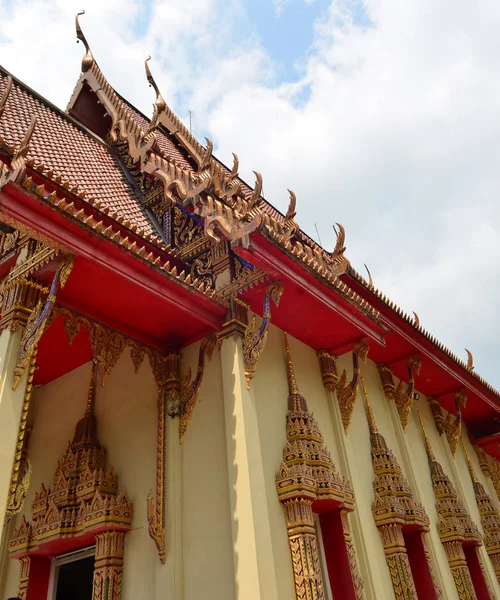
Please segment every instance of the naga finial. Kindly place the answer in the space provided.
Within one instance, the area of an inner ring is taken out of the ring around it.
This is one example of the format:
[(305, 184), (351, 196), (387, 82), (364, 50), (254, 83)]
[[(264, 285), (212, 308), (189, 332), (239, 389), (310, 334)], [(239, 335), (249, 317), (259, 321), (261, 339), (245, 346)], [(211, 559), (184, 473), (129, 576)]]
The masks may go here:
[(420, 322), (418, 314), (414, 311), (412, 311), (412, 312), (414, 316), (414, 325), (415, 327), (419, 327), (420, 326)]
[(369, 287), (374, 287), (373, 280), (371, 273), (365, 262), (364, 265), (364, 266), (367, 272), (369, 280), (368, 279)]
[(465, 457), (469, 472), (473, 483), (477, 483), (479, 482), (477, 478), (476, 474), (471, 461), (465, 445), (463, 440), (461, 437), (460, 441)]
[(335, 247), (333, 251), (333, 256), (342, 256), (346, 249), (345, 244), (345, 230), (342, 224), (336, 223), (339, 229), (337, 235), (337, 239)]
[(75, 21), (76, 32), (77, 38), (77, 42), (82, 41), (86, 49), (86, 53), (82, 60), (81, 69), (83, 73), (87, 72), (92, 66), (94, 62), (94, 59), (90, 47), (80, 26), (78, 17), (85, 14), (85, 9), (76, 14)]
[(288, 222), (294, 221), (293, 220), (296, 215), (296, 195), (292, 190), (288, 189), (287, 191), (289, 192), (290, 196), (290, 200), (286, 215), (285, 216), (285, 221)]
[(286, 358), (287, 376), (288, 380), (289, 394), (291, 396), (300, 394), (296, 379), (295, 373), (291, 357), (290, 349), (287, 335), (288, 334), (284, 333), (284, 339)]
[(166, 109), (166, 104), (153, 77), (150, 69), (148, 63), (151, 59), (151, 54), (145, 61), (145, 68), (147, 80), (150, 86), (154, 88), (156, 94), (156, 98), (153, 104), (154, 111), (153, 114), (148, 132), (153, 130), (157, 126), (160, 113)]
[(238, 175), (239, 163), (239, 159), (237, 154), (233, 152), (232, 154), (233, 156), (233, 165), (230, 174), (230, 179), (234, 179), (239, 176)]
[(469, 371), (473, 371), (474, 369), (474, 361), (472, 353), (466, 347), (465, 350), (467, 354), (467, 368)]
[(260, 172), (254, 171), (253, 172), (255, 175), (256, 179), (253, 192), (251, 197), (249, 201), (249, 210), (250, 210), (257, 206), (260, 201), (260, 199), (262, 188), (262, 176)]
[(205, 152), (203, 156), (202, 164), (200, 168), (202, 169), (207, 168), (210, 164), (212, 157), (213, 147), (213, 143), (211, 139), (207, 137), (205, 137), (206, 143), (206, 148)]
[(422, 432), (424, 438), (424, 442), (429, 462), (435, 462), (436, 460), (435, 456), (432, 449), (429, 438), (428, 438), (424, 425), (420, 412), (421, 411), (417, 411)]
[(378, 430), (375, 419), (374, 415), (373, 410), (369, 401), (364, 381), (363, 377), (361, 375), (360, 379), (363, 395), (365, 407), (369, 428), (371, 434), (377, 434)]

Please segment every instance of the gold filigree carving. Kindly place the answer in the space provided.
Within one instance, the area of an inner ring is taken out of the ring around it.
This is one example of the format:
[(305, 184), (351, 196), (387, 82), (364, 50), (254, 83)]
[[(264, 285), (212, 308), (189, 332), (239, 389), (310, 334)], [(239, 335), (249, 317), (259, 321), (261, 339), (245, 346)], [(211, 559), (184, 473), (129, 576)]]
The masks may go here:
[(178, 353), (172, 352), (166, 355), (150, 352), (149, 356), (153, 373), (158, 387), (157, 410), (157, 458), (155, 499), (150, 493), (147, 499), (147, 514), (149, 535), (156, 545), (160, 561), (165, 564), (166, 556), (166, 515), (165, 506), (166, 496), (165, 492), (166, 476), (166, 420), (167, 412), (173, 416), (178, 414), (181, 394), (180, 383), (180, 366), (181, 358)]
[(438, 518), (437, 528), (440, 538), (445, 550), (460, 600), (477, 600), (464, 552), (464, 545), (479, 547), (482, 543), (481, 536), (476, 526), (471, 519), (448, 476), (444, 472), (442, 466), (436, 459), (424, 427), (423, 422), (419, 413), (420, 421), (436, 503)]
[(181, 403), (179, 409), (179, 435), (181, 444), (199, 397), (201, 385), (203, 378), (205, 363), (205, 354), (210, 359), (215, 348), (217, 340), (216, 334), (214, 334), (203, 339), (200, 345), (196, 378), (191, 382), (191, 371), (190, 368), (182, 384), (181, 391)]
[(271, 319), (271, 300), (278, 307), (283, 291), (283, 284), (277, 280), (268, 285), (265, 293), (263, 319), (260, 327), (257, 327), (256, 317), (254, 316), (247, 328), (243, 340), (243, 353), (247, 388), (249, 389), (267, 340), (267, 334)]
[(473, 447), (477, 455), (480, 467), (483, 474), (487, 477), (491, 477), (491, 473), (488, 459), (487, 455), (483, 447), (477, 444), (474, 444)]
[(367, 341), (361, 341), (356, 344), (353, 350), (352, 356), (353, 364), (353, 375), (351, 381), (347, 383), (347, 371), (344, 369), (338, 383), (336, 391), (342, 417), (345, 433), (348, 432), (357, 395), (360, 378), (359, 359), (366, 363), (369, 347)]
[(337, 357), (325, 349), (320, 349), (317, 353), (323, 384), (326, 389), (332, 392), (337, 388), (339, 379), (336, 362)]
[(449, 413), (443, 414), (443, 410), (438, 400), (428, 396), (428, 401), (434, 420), (437, 429), (440, 435), (446, 434), (452, 455), (455, 456), (458, 445), (461, 435), (462, 418), (461, 411), (461, 406), (465, 407), (467, 400), (467, 395), (463, 389), (455, 394), (454, 399), (456, 414)]
[(374, 497), (372, 508), (373, 517), (381, 535), (384, 551), (396, 598), (417, 600), (417, 594), (403, 534), (405, 530), (416, 529), (424, 533), (429, 531), (429, 519), (423, 506), (416, 500), (410, 487), (402, 472), (400, 465), (387, 445), (385, 438), (379, 433), (372, 408), (369, 402), (362, 377), (361, 382), (370, 434), (371, 452), (374, 477), (373, 485)]
[[(22, 407), (13, 466), (6, 509), (6, 514), (5, 518), (7, 523), (16, 514), (21, 512), (29, 488), (31, 477), (31, 465), (26, 455), (27, 451), (27, 443), (29, 435), (28, 426), (28, 417), (31, 401), (34, 374), (36, 366), (36, 358), (37, 348), (34, 352), (30, 359), (30, 363), (27, 370), (27, 378)], [(24, 474), (22, 474), (23, 464), (24, 462)]]
[(483, 485), (479, 482), (465, 446), (462, 439), (461, 441), (462, 448), (466, 460), (472, 483), (479, 512), (484, 535), (484, 544), (492, 564), (497, 579), (500, 584), (500, 516), (493, 504), (490, 497), (486, 492)]
[(491, 477), (494, 488), (500, 502), (500, 461), (494, 459), (491, 464), (490, 471), (491, 469)]
[(74, 263), (74, 256), (65, 256), (58, 266), (54, 275), (47, 299), (43, 305), (40, 299), (33, 311), (30, 315), (22, 335), (18, 354), (14, 371), (13, 387), (14, 391), (23, 375), (30, 360), (51, 316), (54, 306), (56, 300), (56, 296), (59, 286), (64, 287)]
[[(314, 502), (325, 500), (335, 503), (340, 510), (352, 511), (354, 504), (354, 494), (348, 481), (339, 475), (334, 465), (316, 421), (309, 411), (305, 398), (300, 395), (291, 358), (287, 339), (285, 334), (286, 361), (289, 391), (286, 425), (287, 439), (281, 464), (276, 476), (276, 485), (278, 497), (284, 508), (295, 583), (296, 596), (297, 600), (324, 599), (324, 593), (312, 506)], [(362, 598), (362, 585), (356, 565), (353, 546), (347, 551), (351, 553), (350, 563), (353, 585), (357, 592), (357, 597)], [(344, 528), (344, 540), (346, 540), (346, 532)]]
[[(96, 539), (96, 561), (94, 571), (94, 600), (119, 600), (121, 592), (121, 575), (117, 577), (121, 564), (120, 559), (123, 555), (123, 534), (131, 528), (133, 513), (132, 506), (125, 491), (119, 492), (118, 479), (112, 467), (106, 465), (106, 452), (96, 437), (97, 426), (94, 414), (97, 370), (93, 362), (91, 380), (85, 413), (76, 425), (74, 435), (55, 472), (52, 489), (42, 486), (35, 496), (32, 506), (32, 523), (23, 517), (9, 545), (10, 556), (21, 560), (20, 592), (29, 595), (30, 578), (29, 568), (32, 556), (47, 553), (47, 545), (59, 540), (73, 538)], [(99, 581), (112, 583), (111, 587), (106, 583), (100, 596)], [(110, 572), (114, 574), (112, 578), (107, 577)]]
[(401, 380), (396, 388), (392, 376), (392, 371), (385, 365), (378, 365), (379, 373), (385, 394), (387, 399), (394, 400), (398, 411), (403, 429), (406, 431), (414, 399), (415, 391), (415, 374), (419, 374), (421, 366), (421, 359), (417, 356), (412, 356), (408, 361), (407, 367), (408, 377), (408, 384)]

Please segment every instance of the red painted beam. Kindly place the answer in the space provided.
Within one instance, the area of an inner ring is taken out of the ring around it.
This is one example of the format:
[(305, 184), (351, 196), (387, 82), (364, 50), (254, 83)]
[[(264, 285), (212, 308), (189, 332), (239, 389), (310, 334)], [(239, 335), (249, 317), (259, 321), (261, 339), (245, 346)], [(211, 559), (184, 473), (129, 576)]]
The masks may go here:
[(267, 272), (275, 272), (280, 277), (284, 277), (308, 294), (320, 301), (328, 308), (351, 323), (365, 336), (381, 345), (385, 345), (384, 336), (384, 328), (372, 322), (366, 317), (361, 317), (358, 310), (353, 306), (348, 308), (340, 299), (336, 300), (333, 296), (334, 292), (330, 296), (325, 290), (326, 286), (315, 280), (314, 276), (308, 276), (303, 268), (297, 269), (294, 263), (282, 253), (275, 253), (270, 254), (268, 246), (274, 247), (259, 234), (253, 235), (249, 253), (239, 246), (233, 249), (246, 260), (257, 259)]
[(195, 291), (191, 291), (168, 279), (129, 255), (125, 250), (117, 247), (112, 243), (79, 227), (63, 215), (47, 206), (41, 199), (15, 184), (9, 184), (0, 195), (0, 211), (6, 215), (46, 236), (75, 254), (85, 257), (89, 260), (123, 277), (136, 286), (140, 286), (164, 300), (170, 307), (187, 312), (212, 329), (219, 329), (226, 309)]
[(462, 373), (460, 368), (449, 363), (441, 357), (430, 347), (430, 343), (425, 343), (425, 340), (419, 339), (414, 335), (407, 331), (397, 323), (385, 315), (381, 315), (381, 320), (388, 328), (413, 346), (417, 352), (421, 353), (436, 364), (440, 368), (456, 380), (459, 388), (464, 387), (469, 389), (488, 405), (498, 411), (500, 407), (492, 398), (485, 393), (484, 388), (473, 380), (469, 379)]

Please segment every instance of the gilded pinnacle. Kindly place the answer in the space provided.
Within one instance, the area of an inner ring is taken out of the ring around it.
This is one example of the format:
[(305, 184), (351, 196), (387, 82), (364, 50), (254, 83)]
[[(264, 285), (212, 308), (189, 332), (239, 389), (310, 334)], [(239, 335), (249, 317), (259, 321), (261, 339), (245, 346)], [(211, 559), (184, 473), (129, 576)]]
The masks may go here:
[(424, 427), (423, 421), (421, 415), (419, 411), (417, 411), (424, 439), (425, 446), (429, 462), (436, 462), (436, 459), (434, 454), (428, 437)]
[(88, 392), (87, 403), (86, 407), (85, 416), (89, 416), (93, 415), (93, 410), (94, 410), (96, 391), (97, 375), (97, 371), (96, 362), (94, 358), (92, 361), (91, 374), (91, 378)]
[(460, 441), (465, 457), (469, 472), (473, 483), (478, 483), (478, 480), (473, 466), (469, 456), (465, 445), (462, 438), (461, 437)]
[(378, 429), (376, 423), (373, 411), (370, 403), (368, 397), (365, 386), (363, 377), (361, 375), (360, 379), (362, 392), (364, 400), (365, 408), (366, 413), (370, 431), (371, 434), (375, 434), (378, 433)]
[(83, 10), (75, 15), (75, 25), (77, 38), (77, 42), (82, 41), (86, 49), (86, 53), (83, 58), (82, 61), (81, 69), (83, 73), (87, 72), (92, 66), (94, 62), (93, 56), (90, 47), (80, 26), (79, 21), (79, 16), (84, 15), (85, 11)]
[(290, 351), (287, 334), (284, 332), (284, 337), (286, 357), (287, 375), (288, 379), (289, 393), (291, 395), (299, 395), (299, 391), (298, 386), (296, 380), (294, 369), (291, 357)]

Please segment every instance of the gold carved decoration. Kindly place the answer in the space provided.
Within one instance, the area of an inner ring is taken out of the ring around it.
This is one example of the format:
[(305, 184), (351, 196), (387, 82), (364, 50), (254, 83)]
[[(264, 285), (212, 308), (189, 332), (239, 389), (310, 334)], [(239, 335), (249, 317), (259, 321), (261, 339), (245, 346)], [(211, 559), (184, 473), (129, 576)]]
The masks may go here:
[(482, 528), (484, 535), (484, 544), (490, 559), (498, 582), (500, 583), (500, 516), (493, 504), (490, 497), (486, 492), (483, 485), (478, 480), (465, 446), (462, 439), (461, 441), (462, 449), (464, 453), (474, 490), (476, 501), (480, 515)]
[(491, 477), (494, 488), (500, 502), (500, 462), (496, 459), (494, 459), (491, 464), (490, 471), (491, 469)]
[(464, 545), (479, 547), (482, 543), (481, 536), (476, 526), (471, 519), (450, 480), (443, 470), (441, 465), (436, 459), (424, 427), (423, 422), (419, 413), (421, 427), (428, 459), (430, 472), (436, 503), (436, 508), (438, 516), (438, 532), (446, 553), (452, 575), (457, 589), (458, 595), (461, 600), (477, 600), (473, 585), (470, 572), (465, 558)]
[(44, 304), (40, 299), (30, 315), (22, 334), (19, 350), (14, 371), (13, 389), (15, 390), (21, 379), (50, 318), (56, 299), (56, 294), (59, 286), (64, 287), (74, 264), (74, 256), (65, 256), (60, 263), (55, 272), (49, 292), (49, 294)]
[(166, 420), (167, 414), (174, 416), (178, 413), (181, 395), (180, 382), (180, 368), (181, 358), (178, 353), (171, 352), (165, 356), (158, 353), (150, 355), (152, 369), (158, 389), (157, 410), (157, 454), (156, 487), (155, 499), (151, 493), (147, 499), (147, 514), (149, 535), (156, 545), (160, 560), (163, 564), (166, 559), (166, 525), (165, 495), (166, 473)]
[(324, 386), (331, 391), (336, 390), (345, 433), (348, 432), (357, 395), (360, 379), (359, 359), (366, 363), (369, 347), (367, 341), (360, 341), (354, 347), (352, 355), (353, 367), (353, 375), (350, 382), (347, 381), (347, 372), (345, 368), (340, 378), (338, 378), (336, 363), (337, 357), (325, 350), (318, 351), (318, 355)]
[(9, 545), (10, 556), (21, 560), (20, 598), (25, 598), (29, 593), (31, 561), (46, 551), (47, 545), (57, 541), (71, 545), (71, 539), (83, 538), (96, 541), (96, 558), (92, 600), (119, 600), (121, 596), (121, 576), (123, 568), (123, 534), (130, 530), (133, 514), (132, 506), (125, 491), (119, 492), (118, 479), (112, 467), (106, 465), (106, 452), (97, 439), (97, 425), (94, 413), (97, 371), (96, 366), (92, 362), (92, 374), (85, 413), (76, 426), (73, 438), (58, 465), (51, 490), (42, 485), (32, 504), (32, 522), (27, 522), (24, 516)]
[[(36, 348), (30, 359), (30, 363), (27, 370), (27, 378), (23, 401), (13, 466), (6, 509), (6, 522), (10, 521), (13, 516), (21, 511), (29, 488), (31, 476), (31, 465), (27, 457), (27, 443), (29, 435), (28, 421), (28, 417), (31, 401), (34, 374), (36, 366), (36, 356), (37, 350)], [(22, 474), (23, 465), (24, 463), (24, 474)]]
[[(374, 475), (373, 487), (374, 491), (374, 498), (372, 506), (372, 511), (375, 522), (380, 532), (395, 596), (398, 600), (402, 599), (417, 600), (417, 593), (403, 534), (405, 530), (418, 530), (424, 533), (429, 532), (429, 519), (423, 506), (416, 500), (396, 458), (388, 447), (385, 438), (379, 433), (372, 408), (369, 402), (363, 379), (361, 378), (362, 387), (370, 433), (372, 463)], [(441, 590), (435, 584), (436, 597), (440, 596)], [(432, 566), (427, 555), (429, 567), (432, 574)]]
[(191, 419), (195, 407), (198, 401), (202, 381), (204, 372), (205, 360), (205, 353), (210, 361), (218, 338), (214, 334), (203, 339), (200, 344), (197, 373), (195, 379), (191, 383), (191, 371), (190, 368), (181, 386), (181, 402), (179, 414), (179, 430), (180, 442), (182, 442), (185, 433)]
[(247, 328), (243, 338), (243, 354), (247, 388), (249, 389), (267, 340), (268, 329), (271, 321), (271, 299), (277, 307), (278, 306), (283, 292), (283, 284), (277, 280), (268, 285), (265, 293), (263, 319), (260, 327), (257, 327), (256, 317), (254, 316)]
[(244, 338), (248, 325), (248, 313), (249, 305), (238, 297), (237, 296), (233, 296), (228, 299), (228, 309), (225, 320), (220, 331), (217, 334), (219, 348), (227, 337), (233, 337), (233, 339)]
[(443, 410), (438, 400), (431, 397), (427, 398), (433, 416), (436, 427), (441, 436), (444, 432), (448, 440), (452, 455), (455, 456), (458, 445), (461, 435), (462, 418), (461, 411), (461, 407), (466, 405), (467, 397), (465, 392), (462, 390), (455, 394), (454, 399), (456, 414), (449, 413), (443, 414)]
[(487, 455), (483, 447), (477, 444), (474, 444), (473, 447), (477, 455), (481, 470), (483, 474), (487, 477), (491, 477), (491, 473), (490, 469)]
[(421, 366), (421, 359), (417, 355), (409, 358), (407, 366), (408, 376), (408, 384), (401, 380), (396, 388), (394, 384), (391, 370), (387, 365), (379, 364), (378, 368), (385, 395), (387, 399), (394, 400), (398, 411), (403, 429), (406, 431), (414, 399), (415, 391), (415, 374), (419, 374)]
[[(14, 153), (9, 167), (7, 164), (0, 161), (0, 191), (8, 184), (11, 182), (18, 183), (20, 182), (25, 172), (27, 163), (27, 155), (29, 151), (29, 146), (37, 121), (37, 117), (33, 114), (31, 121), (19, 146)], [(1, 101), (2, 107), (2, 112), (8, 99), (4, 96)], [(10, 92), (11, 84), (7, 83), (6, 91)]]
[[(316, 421), (309, 411), (305, 398), (300, 395), (296, 380), (287, 339), (285, 334), (286, 362), (289, 388), (288, 407), (286, 418), (286, 429), (287, 439), (280, 468), (276, 475), (276, 486), (279, 499), (284, 508), (295, 583), (296, 600), (321, 600), (325, 598), (313, 512), (313, 504), (323, 500), (335, 503), (339, 510), (349, 512), (354, 509), (354, 494), (348, 481), (339, 475), (334, 465)], [(347, 521), (347, 514), (341, 514), (344, 537), (348, 553), (353, 585), (357, 600), (364, 598), (363, 585), (358, 573), (354, 550)]]

